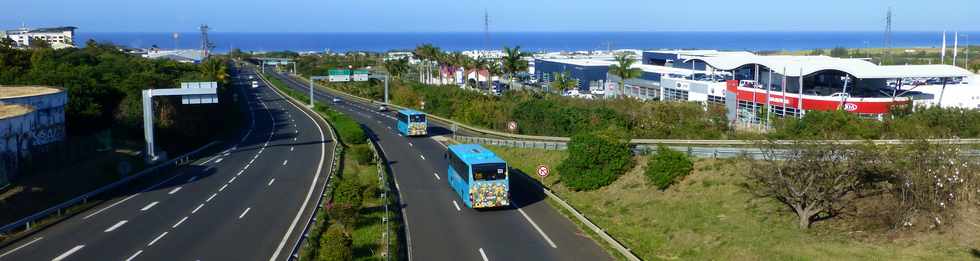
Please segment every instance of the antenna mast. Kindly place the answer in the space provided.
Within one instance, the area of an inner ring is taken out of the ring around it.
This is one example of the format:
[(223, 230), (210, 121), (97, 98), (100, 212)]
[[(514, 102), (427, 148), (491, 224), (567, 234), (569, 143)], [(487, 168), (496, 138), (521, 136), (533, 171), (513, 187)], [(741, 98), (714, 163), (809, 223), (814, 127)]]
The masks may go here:
[(489, 51), (490, 46), (490, 42), (489, 23), (489, 17), (487, 9), (485, 9), (484, 23), (485, 41), (485, 49)]
[(884, 39), (884, 48), (883, 53), (882, 60), (879, 64), (885, 64), (885, 61), (891, 60), (892, 36), (892, 10), (890, 6), (887, 12), (885, 21), (886, 23)]
[(204, 24), (203, 23), (200, 27), (202, 43), (201, 44), (202, 54), (202, 58), (206, 58), (209, 57), (210, 53), (210, 49), (214, 47), (212, 43), (209, 40), (208, 36), (208, 32), (210, 29), (208, 25)]

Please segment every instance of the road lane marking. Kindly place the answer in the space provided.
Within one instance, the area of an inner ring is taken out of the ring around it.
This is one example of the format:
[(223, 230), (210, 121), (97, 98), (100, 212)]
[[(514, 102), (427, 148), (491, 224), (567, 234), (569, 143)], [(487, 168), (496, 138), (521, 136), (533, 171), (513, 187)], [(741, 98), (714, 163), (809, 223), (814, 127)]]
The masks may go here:
[(207, 202), (211, 201), (217, 194), (218, 193), (215, 193), (211, 195), (206, 201)]
[(290, 147), (290, 151), (293, 151), (294, 149), (294, 147)]
[(552, 248), (557, 248), (557, 246), (547, 234), (545, 234), (543, 230), (524, 212), (522, 208), (520, 208), (515, 202), (514, 206), (517, 207), (517, 208), (519, 212), (537, 231), (548, 243)]
[(167, 193), (170, 195), (172, 195), (176, 193), (181, 190), (182, 187), (177, 187), (175, 188), (169, 192)]
[(223, 159), (224, 158), (219, 158), (213, 163), (217, 164), (220, 163)]
[(440, 176), (436, 173), (433, 173), (433, 174), (437, 180), (441, 180)]
[(160, 202), (156, 201), (154, 202), (153, 202), (147, 205), (140, 210), (142, 211), (146, 211), (153, 207), (159, 203)]
[(423, 155), (419, 155), (422, 160), (425, 160), (425, 157)]
[(453, 200), (453, 204), (457, 210), (457, 211), (461, 211), (461, 209), (455, 200)]
[(84, 217), (83, 216), (83, 220), (89, 218), (117, 205), (118, 205), (140, 194), (138, 193), (136, 194), (135, 194), (125, 198), (124, 199), (112, 204), (113, 205), (108, 206), (97, 211)]
[(414, 146), (413, 143), (409, 142), (408, 145), (409, 143), (410, 147), (413, 147)]
[(287, 164), (288, 160), (285, 160), (282, 165), (285, 166)]
[(168, 234), (168, 232), (164, 232), (161, 234), (149, 243), (147, 246), (151, 246), (157, 242), (166, 235)]
[(84, 247), (86, 245), (78, 245), (58, 256), (51, 260), (54, 261), (59, 261), (63, 260), (72, 254), (78, 251)]
[(143, 250), (139, 250), (127, 259), (125, 260), (127, 261), (131, 261), (133, 260), (143, 252)]
[(272, 178), (268, 183), (267, 186), (270, 186), (274, 183), (275, 179), (276, 178)]
[(202, 203), (200, 205), (193, 210), (192, 209), (192, 214), (196, 213), (199, 210), (206, 204)]
[(236, 180), (234, 179), (237, 179), (237, 176), (235, 176), (231, 178), (228, 182), (228, 184), (232, 183)]
[(297, 141), (297, 138), (295, 137), (294, 136), (293, 141)]
[(25, 244), (11, 250), (3, 254), (0, 254), (0, 258), (1, 258), (12, 253), (30, 245), (34, 243), (43, 239), (43, 237), (39, 237)]
[(246, 208), (242, 213), (241, 215), (240, 213), (239, 219), (242, 219), (250, 210), (250, 208)]
[(106, 233), (111, 232), (115, 230), (128, 222), (127, 220), (121, 220), (112, 226), (103, 231)]
[(219, 192), (224, 190), (228, 185), (229, 184), (226, 184), (224, 185), (218, 190)]
[(189, 218), (186, 216), (182, 218), (182, 219), (172, 226), (172, 228), (176, 228), (180, 225)]
[(484, 261), (489, 261), (489, 260), (484, 251), (482, 248), (479, 248), (479, 252), (483, 260)]

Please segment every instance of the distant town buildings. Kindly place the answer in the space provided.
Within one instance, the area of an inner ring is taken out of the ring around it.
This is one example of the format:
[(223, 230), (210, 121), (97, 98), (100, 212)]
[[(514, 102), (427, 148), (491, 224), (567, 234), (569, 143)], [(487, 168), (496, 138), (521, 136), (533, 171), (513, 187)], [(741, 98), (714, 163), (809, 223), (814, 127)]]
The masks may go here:
[(74, 37), (76, 27), (68, 26), (62, 27), (40, 28), (20, 28), (12, 30), (8, 30), (3, 32), (0, 37), (12, 39), (17, 47), (29, 47), (32, 41), (44, 41), (51, 45), (53, 49), (71, 48), (75, 48)]

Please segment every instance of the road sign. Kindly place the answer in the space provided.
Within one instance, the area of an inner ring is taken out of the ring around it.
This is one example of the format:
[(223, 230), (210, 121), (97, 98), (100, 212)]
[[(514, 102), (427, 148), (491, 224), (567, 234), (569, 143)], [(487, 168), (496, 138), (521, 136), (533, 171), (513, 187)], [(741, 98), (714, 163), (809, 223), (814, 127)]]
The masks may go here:
[[(182, 95), (182, 104), (211, 104), (218, 103), (218, 98), (216, 94), (189, 94), (187, 95)], [(217, 89), (217, 82), (181, 82), (181, 89)]]
[(537, 168), (537, 173), (541, 178), (546, 177), (548, 176), (550, 172), (549, 168), (545, 165), (539, 165)]
[(517, 129), (517, 123), (514, 121), (509, 121), (507, 125), (507, 129), (512, 132), (515, 132)]

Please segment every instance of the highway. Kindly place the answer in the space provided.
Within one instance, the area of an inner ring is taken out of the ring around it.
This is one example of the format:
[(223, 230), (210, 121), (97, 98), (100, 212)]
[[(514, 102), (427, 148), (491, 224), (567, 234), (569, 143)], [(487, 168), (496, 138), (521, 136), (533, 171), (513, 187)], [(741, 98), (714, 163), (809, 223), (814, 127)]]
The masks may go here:
[(326, 125), (290, 103), (276, 92), (263, 85), (258, 88), (246, 87), (248, 71), (231, 71), (236, 81), (235, 90), (247, 119), (239, 134), (226, 140), (216, 152), (175, 170), (160, 183), (132, 188), (131, 192), (110, 200), (27, 237), (0, 251), (0, 260), (271, 260), (285, 260), (314, 209), (317, 198), (322, 192), (333, 157), (334, 142)]
[[(448, 164), (444, 158), (446, 146), (432, 137), (451, 134), (448, 128), (429, 120), (429, 137), (406, 138), (399, 135), (395, 130), (395, 121), (391, 112), (378, 112), (377, 106), (344, 99), (336, 104), (331, 101), (336, 96), (318, 88), (315, 92), (316, 99), (352, 117), (363, 125), (379, 144), (392, 170), (395, 182), (400, 194), (406, 223), (410, 260), (611, 260), (610, 256), (572, 223), (545, 202), (545, 196), (541, 190), (519, 175), (512, 175), (510, 190), (516, 207), (507, 209), (479, 211), (466, 208), (448, 186), (446, 174)], [(309, 85), (284, 74), (273, 74), (292, 88), (303, 93), (309, 93)]]

